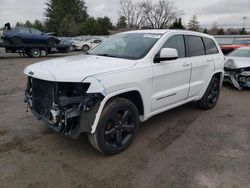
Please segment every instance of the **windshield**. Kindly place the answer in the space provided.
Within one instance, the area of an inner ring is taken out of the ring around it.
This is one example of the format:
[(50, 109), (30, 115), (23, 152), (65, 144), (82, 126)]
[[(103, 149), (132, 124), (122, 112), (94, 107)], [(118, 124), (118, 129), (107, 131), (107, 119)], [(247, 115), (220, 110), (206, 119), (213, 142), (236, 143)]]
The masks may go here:
[(118, 34), (106, 40), (98, 46), (89, 52), (89, 54), (103, 56), (122, 58), (129, 59), (140, 59), (146, 56), (147, 54), (154, 45), (159, 39), (162, 35), (158, 34), (134, 33), (126, 33), (124, 34)]
[(232, 57), (249, 57), (250, 59), (250, 49), (239, 49), (233, 52), (228, 56)]

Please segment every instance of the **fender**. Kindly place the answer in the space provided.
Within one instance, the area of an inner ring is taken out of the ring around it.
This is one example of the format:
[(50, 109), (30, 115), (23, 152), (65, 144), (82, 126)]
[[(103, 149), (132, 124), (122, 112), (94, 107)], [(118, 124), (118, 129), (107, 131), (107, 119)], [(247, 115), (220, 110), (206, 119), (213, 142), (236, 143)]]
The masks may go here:
[(206, 91), (208, 87), (208, 86), (210, 83), (212, 79), (215, 74), (220, 73), (221, 75), (220, 83), (221, 82), (220, 84), (221, 86), (222, 87), (224, 75), (224, 71), (218, 70), (214, 72), (211, 76), (209, 80), (209, 82), (207, 82), (206, 87), (205, 86), (202, 92), (202, 95), (201, 96), (198, 100), (202, 98)]
[(95, 133), (100, 117), (103, 110), (108, 100), (118, 95), (128, 92), (132, 91), (136, 91), (140, 93), (141, 97), (142, 96), (140, 90), (138, 88), (134, 87), (130, 88), (129, 88), (121, 90), (116, 91), (109, 94), (105, 96), (105, 97), (102, 101), (98, 110), (96, 114), (95, 120), (93, 125), (92, 126), (91, 130), (91, 134)]

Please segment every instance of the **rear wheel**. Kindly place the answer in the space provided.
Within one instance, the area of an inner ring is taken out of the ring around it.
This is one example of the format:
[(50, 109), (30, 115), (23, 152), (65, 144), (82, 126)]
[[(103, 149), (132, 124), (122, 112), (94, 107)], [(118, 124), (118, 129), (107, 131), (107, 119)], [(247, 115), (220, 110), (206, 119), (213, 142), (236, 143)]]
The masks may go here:
[(128, 148), (133, 141), (135, 137), (138, 130), (139, 122), (139, 118), (138, 111), (135, 105), (130, 101), (126, 99), (118, 98), (108, 103), (104, 109), (99, 121), (95, 134), (89, 134), (88, 137), (90, 142), (96, 149), (105, 154), (110, 155), (116, 154), (121, 152)]
[(36, 58), (40, 57), (42, 53), (42, 51), (40, 49), (36, 48), (32, 48), (28, 53), (29, 57)]
[(14, 37), (11, 39), (11, 43), (14, 44), (21, 44), (22, 43), (22, 39), (19, 37)]
[(88, 45), (84, 45), (82, 48), (82, 51), (85, 52), (89, 51), (90, 47)]
[(203, 109), (208, 110), (214, 108), (217, 103), (219, 97), (220, 91), (220, 80), (218, 78), (214, 77), (213, 77), (204, 95), (201, 100), (198, 101), (198, 105)]

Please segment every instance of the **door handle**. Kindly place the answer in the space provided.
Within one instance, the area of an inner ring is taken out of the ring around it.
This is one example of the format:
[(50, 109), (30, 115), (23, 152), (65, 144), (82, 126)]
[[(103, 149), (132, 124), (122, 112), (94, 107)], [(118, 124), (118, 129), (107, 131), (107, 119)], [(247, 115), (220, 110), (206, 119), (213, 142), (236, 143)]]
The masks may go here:
[(210, 59), (205, 62), (209, 63), (214, 62), (212, 61), (214, 60)]
[(183, 67), (187, 67), (190, 66), (191, 63), (187, 62), (186, 62), (182, 64)]

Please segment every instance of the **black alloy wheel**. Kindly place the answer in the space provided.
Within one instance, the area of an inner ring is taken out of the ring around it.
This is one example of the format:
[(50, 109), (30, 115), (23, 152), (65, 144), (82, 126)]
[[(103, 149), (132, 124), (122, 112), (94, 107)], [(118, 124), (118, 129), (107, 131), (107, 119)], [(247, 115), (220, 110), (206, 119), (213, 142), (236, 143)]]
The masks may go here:
[(89, 139), (92, 145), (102, 153), (110, 155), (119, 153), (123, 151), (128, 148), (128, 147), (133, 141), (135, 137), (138, 130), (139, 122), (139, 118), (138, 111), (135, 105), (130, 101), (126, 99), (118, 98), (108, 103), (103, 111), (96, 130), (95, 134), (89, 134)]
[(133, 115), (133, 114), (130, 109), (121, 109), (117, 111), (115, 111), (113, 116), (109, 121), (106, 126), (104, 133), (105, 140), (107, 144), (110, 148), (118, 149), (122, 146), (127, 144), (127, 143), (131, 138), (136, 129), (135, 122), (135, 118)]
[(204, 95), (201, 100), (198, 101), (199, 106), (204, 109), (207, 110), (209, 110), (215, 107), (218, 101), (220, 93), (220, 80), (218, 78), (214, 77), (213, 77)]

